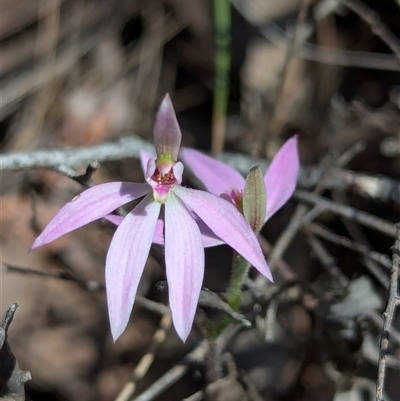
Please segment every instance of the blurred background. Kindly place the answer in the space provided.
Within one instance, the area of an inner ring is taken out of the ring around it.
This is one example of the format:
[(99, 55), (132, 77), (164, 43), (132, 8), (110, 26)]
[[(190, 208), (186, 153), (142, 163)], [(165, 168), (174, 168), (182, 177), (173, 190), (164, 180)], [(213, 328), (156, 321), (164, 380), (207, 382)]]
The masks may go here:
[[(70, 148), (95, 145), (131, 133), (151, 142), (154, 116), (163, 94), (170, 92), (183, 133), (183, 145), (207, 151), (231, 151), (270, 160), (285, 140), (298, 133), (300, 157), (305, 171), (312, 175), (323, 158), (340, 154), (362, 139), (366, 147), (348, 165), (350, 170), (400, 182), (400, 53), (395, 54), (357, 13), (340, 0), (231, 0), (229, 92), (225, 131), (214, 131), (212, 117), (215, 74), (216, 30), (212, 0), (1, 0), (0, 143), (3, 154), (45, 148)], [(105, 221), (93, 224), (28, 255), (33, 240), (60, 207), (83, 188), (77, 183), (48, 169), (1, 173), (1, 252), (0, 311), (2, 316), (13, 301), (20, 305), (10, 331), (10, 344), (22, 368), (31, 372), (33, 379), (27, 386), (32, 401), (115, 400), (143, 355), (151, 349), (161, 316), (136, 304), (129, 328), (115, 345), (111, 341), (103, 290), (105, 256), (114, 228)], [(294, 275), (277, 280), (280, 285), (295, 280), (300, 290), (315, 285), (312, 302), (277, 300), (277, 342), (266, 340), (259, 329), (248, 330), (231, 346), (243, 388), (250, 389), (237, 400), (365, 400), (374, 387), (380, 325), (379, 317), (385, 305), (387, 277), (381, 282), (362, 263), (359, 255), (336, 244), (327, 248), (349, 285), (355, 284), (358, 304), (365, 298), (377, 300), (367, 311), (357, 309), (343, 324), (343, 305), (331, 310), (333, 302), (342, 302), (351, 291), (336, 292), (335, 278), (327, 275), (305, 238), (296, 238), (285, 257)], [(399, 193), (370, 197), (354, 186), (351, 191), (329, 190), (325, 193), (337, 202), (353, 206), (392, 222), (400, 221)], [(172, 329), (168, 329), (165, 341), (156, 348), (154, 363), (138, 387), (143, 390), (194, 347), (202, 336), (198, 328), (183, 346)], [(394, 240), (377, 232), (348, 226), (337, 218), (328, 217), (321, 221), (338, 235), (346, 235), (388, 258)], [(207, 252), (206, 287), (223, 293), (229, 273), (230, 250), (220, 247)], [(141, 181), (142, 175), (138, 160), (133, 159), (103, 163), (93, 178), (94, 184), (114, 180)], [(139, 295), (165, 303), (166, 291), (156, 285), (165, 278), (158, 260), (162, 251), (154, 249), (143, 278)], [(205, 387), (207, 380), (204, 365), (192, 369), (183, 379), (155, 400), (180, 400)], [(397, 0), (374, 1), (366, 0), (361, 3), (373, 9), (380, 22), (394, 34), (394, 46), (400, 33), (400, 6)], [(272, 244), (291, 219), (297, 202), (291, 201), (268, 225), (262, 233)], [(391, 349), (395, 356), (388, 374), (388, 400), (399, 400), (399, 337)], [(20, 273), (19, 268), (54, 273), (67, 272), (72, 281)], [(372, 343), (370, 360), (363, 352), (366, 338)], [(219, 400), (234, 400), (232, 393), (222, 391)], [(336, 315), (332, 321), (324, 321), (325, 309)], [(358, 315), (366, 313), (370, 319), (353, 322)], [(88, 291), (87, 282), (98, 284), (94, 291)], [(308, 188), (303, 179), (299, 187)], [(357, 287), (360, 278), (365, 287)], [(325, 299), (326, 292), (335, 296)]]

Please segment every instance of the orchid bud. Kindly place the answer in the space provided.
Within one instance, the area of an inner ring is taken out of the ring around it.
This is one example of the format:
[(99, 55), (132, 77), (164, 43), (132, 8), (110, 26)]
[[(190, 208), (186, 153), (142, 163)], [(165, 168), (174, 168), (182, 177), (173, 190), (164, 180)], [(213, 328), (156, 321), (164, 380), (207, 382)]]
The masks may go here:
[(246, 178), (243, 196), (243, 214), (255, 233), (259, 232), (264, 224), (266, 213), (266, 189), (263, 175), (259, 167), (255, 165), (249, 172)]

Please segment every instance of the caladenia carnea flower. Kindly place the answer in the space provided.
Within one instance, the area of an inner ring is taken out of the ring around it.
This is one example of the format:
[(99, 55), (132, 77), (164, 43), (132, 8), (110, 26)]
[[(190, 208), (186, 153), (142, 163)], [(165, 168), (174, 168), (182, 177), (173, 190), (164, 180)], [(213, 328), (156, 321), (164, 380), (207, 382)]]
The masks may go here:
[[(181, 157), (183, 161), (190, 169), (196, 178), (197, 177), (207, 190), (214, 194), (219, 195), (232, 202), (239, 210), (243, 211), (243, 195), (245, 187), (245, 180), (240, 173), (228, 165), (196, 150), (188, 148), (181, 149)], [(273, 159), (268, 169), (264, 175), (264, 179), (266, 194), (266, 207), (263, 224), (273, 216), (289, 199), (292, 195), (296, 187), (300, 165), (299, 161), (297, 143), (297, 137), (294, 136), (285, 142)]]
[[(182, 158), (190, 167), (193, 173), (204, 185), (209, 191), (228, 200), (245, 216), (255, 233), (259, 232), (267, 220), (284, 205), (293, 193), (296, 186), (299, 167), (299, 162), (297, 148), (297, 138), (293, 137), (284, 144), (272, 161), (267, 173), (263, 176), (259, 167), (253, 167), (248, 174), (245, 179), (233, 168), (221, 162), (192, 149), (182, 149)], [(241, 302), (242, 294), (242, 286), (250, 267), (247, 261), (238, 254), (234, 253), (230, 280), (225, 294), (225, 300), (233, 310), (238, 310)], [(215, 322), (205, 324), (207, 337), (212, 340), (217, 339), (231, 323), (231, 317), (222, 314)]]
[[(116, 340), (126, 328), (134, 302), (139, 282), (153, 241), (164, 243), (166, 272), (169, 292), (169, 300), (174, 326), (181, 339), (185, 341), (191, 330), (203, 280), (204, 270), (204, 245), (211, 238), (217, 239), (226, 243), (264, 275), (270, 278), (270, 272), (256, 237), (251, 228), (242, 215), (231, 203), (212, 193), (181, 187), (183, 164), (177, 161), (181, 138), (181, 133), (169, 95), (164, 97), (158, 112), (154, 128), (154, 141), (157, 155), (156, 159), (145, 154), (141, 158), (146, 161), (145, 183), (115, 182), (98, 185), (86, 190), (66, 204), (51, 221), (35, 241), (32, 248), (44, 245), (67, 233), (103, 217), (111, 219), (110, 214), (119, 207), (135, 199), (144, 198), (121, 221), (112, 239), (106, 258), (106, 290), (112, 337)], [(159, 222), (160, 212), (163, 207), (163, 223)]]

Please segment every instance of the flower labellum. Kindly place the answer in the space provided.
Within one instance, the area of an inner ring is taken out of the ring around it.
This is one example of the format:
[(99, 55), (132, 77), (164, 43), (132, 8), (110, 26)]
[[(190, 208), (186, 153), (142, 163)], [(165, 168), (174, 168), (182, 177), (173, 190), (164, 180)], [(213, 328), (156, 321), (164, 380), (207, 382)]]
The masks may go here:
[[(184, 165), (177, 160), (181, 139), (181, 133), (170, 98), (167, 94), (163, 100), (158, 111), (154, 128), (154, 140), (157, 157), (142, 152), (141, 158), (145, 171), (145, 183), (115, 182), (98, 185), (86, 190), (64, 206), (50, 222), (35, 241), (32, 248), (47, 244), (61, 236), (93, 221), (104, 217), (118, 225), (117, 229), (112, 239), (106, 258), (106, 287), (108, 308), (112, 335), (115, 340), (122, 334), (128, 323), (139, 283), (150, 249), (152, 242), (164, 244), (166, 272), (169, 291), (169, 300), (174, 326), (181, 339), (185, 341), (190, 333), (203, 281), (204, 271), (204, 247), (215, 241), (226, 243), (264, 275), (272, 279), (271, 274), (255, 234), (243, 216), (233, 204), (216, 195), (207, 192), (181, 187)], [(117, 208), (135, 199), (141, 199), (140, 203), (123, 218), (110, 214)], [(159, 219), (161, 208), (165, 211), (163, 221)]]

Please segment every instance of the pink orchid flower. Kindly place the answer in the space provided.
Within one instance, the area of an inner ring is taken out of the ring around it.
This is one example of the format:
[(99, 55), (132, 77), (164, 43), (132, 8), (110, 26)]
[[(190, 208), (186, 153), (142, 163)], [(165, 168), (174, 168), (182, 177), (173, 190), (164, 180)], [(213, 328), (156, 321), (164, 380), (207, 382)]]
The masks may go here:
[[(239, 172), (226, 164), (193, 149), (185, 148), (181, 150), (181, 157), (187, 166), (189, 166), (194, 176), (198, 178), (208, 191), (216, 195), (220, 195), (229, 200), (241, 210), (245, 180)], [(297, 141), (297, 137), (294, 136), (285, 142), (273, 159), (267, 171), (264, 176), (264, 180), (266, 189), (266, 215), (264, 223), (276, 213), (288, 200), (292, 195), (296, 187), (300, 165), (299, 161)], [(216, 243), (211, 237), (209, 242)]]
[[(161, 235), (160, 230), (164, 232), (166, 274), (169, 288), (169, 300), (174, 326), (181, 339), (185, 342), (191, 330), (204, 276), (204, 245), (201, 231), (205, 226), (213, 236), (219, 238), (229, 245), (270, 280), (271, 274), (255, 235), (244, 218), (231, 203), (215, 195), (202, 191), (181, 187), (183, 164), (177, 161), (181, 138), (181, 133), (170, 98), (166, 94), (158, 111), (154, 128), (154, 139), (157, 158), (148, 157), (144, 183), (114, 182), (98, 185), (86, 190), (66, 204), (50, 222), (31, 247), (36, 248), (52, 241), (63, 235), (98, 219), (109, 216), (115, 209), (135, 199), (144, 198), (122, 219), (112, 239), (106, 259), (105, 280), (110, 323), (112, 335), (115, 340), (122, 334), (128, 323), (139, 283), (153, 240)], [(158, 222), (161, 208), (164, 208), (163, 227)]]
[[(200, 230), (202, 237), (203, 244), (204, 248), (213, 247), (219, 245), (224, 244), (224, 241), (217, 237), (202, 220), (197, 217), (194, 213), (189, 210), (196, 222)], [(164, 245), (164, 222), (162, 219), (158, 219), (155, 230), (153, 239), (153, 243), (160, 245)], [(147, 165), (149, 160), (157, 156), (145, 151), (140, 151), (140, 157), (141, 165), (144, 175), (146, 176)], [(121, 224), (124, 218), (123, 216), (114, 214), (106, 215), (105, 219), (118, 226)]]

